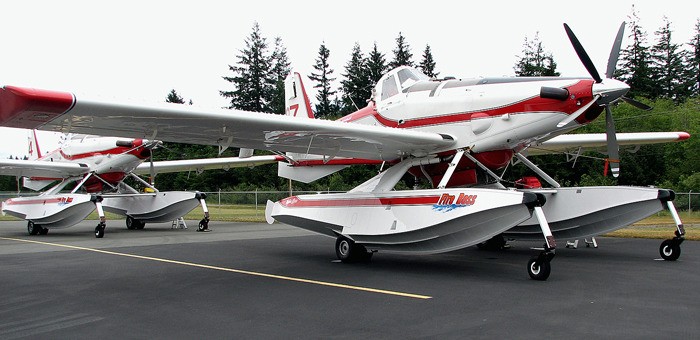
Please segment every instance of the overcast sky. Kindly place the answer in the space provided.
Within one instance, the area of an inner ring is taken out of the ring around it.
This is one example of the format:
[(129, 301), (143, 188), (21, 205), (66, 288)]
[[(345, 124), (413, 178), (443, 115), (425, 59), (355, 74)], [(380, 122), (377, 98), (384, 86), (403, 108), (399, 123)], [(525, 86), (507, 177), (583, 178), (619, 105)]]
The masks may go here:
[[(642, 1), (504, 1), (372, 1), (358, 0), (342, 2), (316, 1), (273, 1), (261, 0), (246, 2), (220, 1), (69, 1), (43, 1), (23, 0), (0, 2), (0, 85), (14, 85), (65, 91), (114, 99), (162, 102), (171, 88), (198, 106), (219, 107), (228, 105), (218, 91), (232, 89), (221, 77), (231, 75), (227, 65), (234, 64), (256, 21), (271, 48), (275, 37), (281, 37), (293, 68), (305, 75), (311, 74), (320, 44), (324, 42), (330, 51), (330, 64), (339, 80), (356, 41), (366, 54), (375, 42), (390, 61), (396, 38), (401, 31), (410, 47), (415, 60), (419, 61), (426, 44), (430, 45), (441, 76), (471, 77), (488, 76), (512, 76), (517, 54), (521, 53), (525, 37), (532, 39), (537, 31), (546, 50), (552, 53), (563, 76), (588, 76), (569, 43), (561, 23), (568, 22), (603, 75), (612, 42), (621, 22), (627, 21), (634, 3), (651, 44), (655, 39), (654, 32), (661, 27), (664, 14), (671, 20), (674, 42), (683, 44), (689, 41), (700, 13), (700, 4), (688, 0)], [(0, 128), (0, 157), (26, 154), (26, 131)], [(623, 48), (630, 42), (625, 38)]]

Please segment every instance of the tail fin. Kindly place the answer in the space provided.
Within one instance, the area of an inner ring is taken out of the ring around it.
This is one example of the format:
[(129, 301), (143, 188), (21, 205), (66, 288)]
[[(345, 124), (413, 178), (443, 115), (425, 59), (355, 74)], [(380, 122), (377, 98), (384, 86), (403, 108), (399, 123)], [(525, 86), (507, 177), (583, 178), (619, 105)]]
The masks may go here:
[(41, 152), (41, 150), (38, 143), (37, 134), (36, 130), (32, 130), (28, 133), (30, 134), (28, 138), (29, 146), (28, 152), (29, 154), (29, 159), (31, 160), (35, 160), (40, 158), (43, 156)]
[(301, 76), (298, 72), (291, 72), (285, 80), (286, 115), (305, 118), (314, 118), (314, 113), (313, 111), (302, 81)]
[[(287, 157), (295, 161), (295, 164), (283, 162), (278, 162), (278, 176), (306, 183), (308, 183), (336, 172), (348, 166), (349, 165), (336, 165), (326, 164), (326, 157), (319, 155), (305, 154), (286, 152)], [(297, 117), (304, 119), (314, 119), (315, 117), (309, 99), (302, 81), (301, 76), (298, 72), (291, 72), (285, 80), (286, 115)], [(316, 164), (314, 165), (304, 165), (306, 164)]]

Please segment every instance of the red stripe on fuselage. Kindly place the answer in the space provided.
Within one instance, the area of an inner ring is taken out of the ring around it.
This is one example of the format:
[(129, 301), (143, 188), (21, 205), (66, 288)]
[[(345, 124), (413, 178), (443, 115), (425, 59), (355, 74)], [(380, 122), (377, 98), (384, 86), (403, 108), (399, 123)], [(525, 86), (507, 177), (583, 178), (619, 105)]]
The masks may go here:
[(105, 155), (113, 155), (130, 154), (140, 159), (145, 159), (149, 157), (145, 155), (141, 152), (142, 147), (140, 147), (143, 143), (142, 139), (134, 139), (134, 147), (131, 148), (127, 147), (117, 147), (110, 149), (89, 152), (80, 154), (72, 155), (65, 154), (61, 149), (60, 154), (64, 159), (72, 161), (96, 156)]
[(521, 101), (486, 110), (454, 113), (448, 113), (443, 115), (412, 119), (407, 119), (402, 122), (385, 117), (379, 114), (372, 103), (366, 107), (342, 118), (341, 121), (348, 122), (352, 122), (368, 116), (372, 116), (381, 124), (389, 127), (410, 128), (457, 123), (477, 119), (486, 118), (508, 114), (524, 114), (536, 112), (561, 112), (570, 115), (592, 100), (592, 80), (582, 80), (573, 85), (566, 87), (575, 98), (571, 98), (564, 101), (542, 98), (538, 96), (534, 96)]
[(376, 206), (417, 205), (432, 205), (437, 203), (440, 197), (438, 194), (433, 196), (405, 197), (380, 197), (374, 198), (370, 197), (366, 198), (329, 199), (302, 199), (297, 196), (289, 197), (280, 201), (283, 206), (290, 208), (329, 207), (335, 207)]

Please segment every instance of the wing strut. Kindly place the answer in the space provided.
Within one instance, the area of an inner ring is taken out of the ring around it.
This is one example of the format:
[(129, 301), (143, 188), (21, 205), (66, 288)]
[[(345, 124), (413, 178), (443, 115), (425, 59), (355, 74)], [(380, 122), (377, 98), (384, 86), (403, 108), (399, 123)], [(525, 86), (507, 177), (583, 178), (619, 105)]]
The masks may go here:
[(459, 149), (451, 161), (445, 174), (442, 178), (440, 182), (437, 187), (439, 189), (444, 189), (451, 178), (454, 172), (462, 157), (465, 153), (465, 149)]
[(524, 156), (519, 153), (515, 153), (515, 156), (529, 168), (539, 175), (547, 182), (554, 187), (558, 188), (562, 186), (555, 180), (538, 167)]

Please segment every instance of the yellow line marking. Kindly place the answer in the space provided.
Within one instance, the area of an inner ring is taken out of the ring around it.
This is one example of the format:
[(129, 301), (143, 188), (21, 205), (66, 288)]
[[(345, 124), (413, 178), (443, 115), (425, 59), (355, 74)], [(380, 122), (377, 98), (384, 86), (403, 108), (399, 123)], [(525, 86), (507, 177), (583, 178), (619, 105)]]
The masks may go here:
[(130, 254), (77, 246), (46, 242), (23, 239), (0, 237), (0, 239), (21, 242), (38, 244), (99, 253), (153, 261), (187, 266), (229, 272), (241, 274), (283, 280), (311, 284), (337, 288), (368, 292), (389, 295), (418, 299), (431, 299), (431, 296), (415, 294), (379, 289), (350, 285), (322, 281), (285, 276), (237, 269), (221, 267), (166, 259)]

